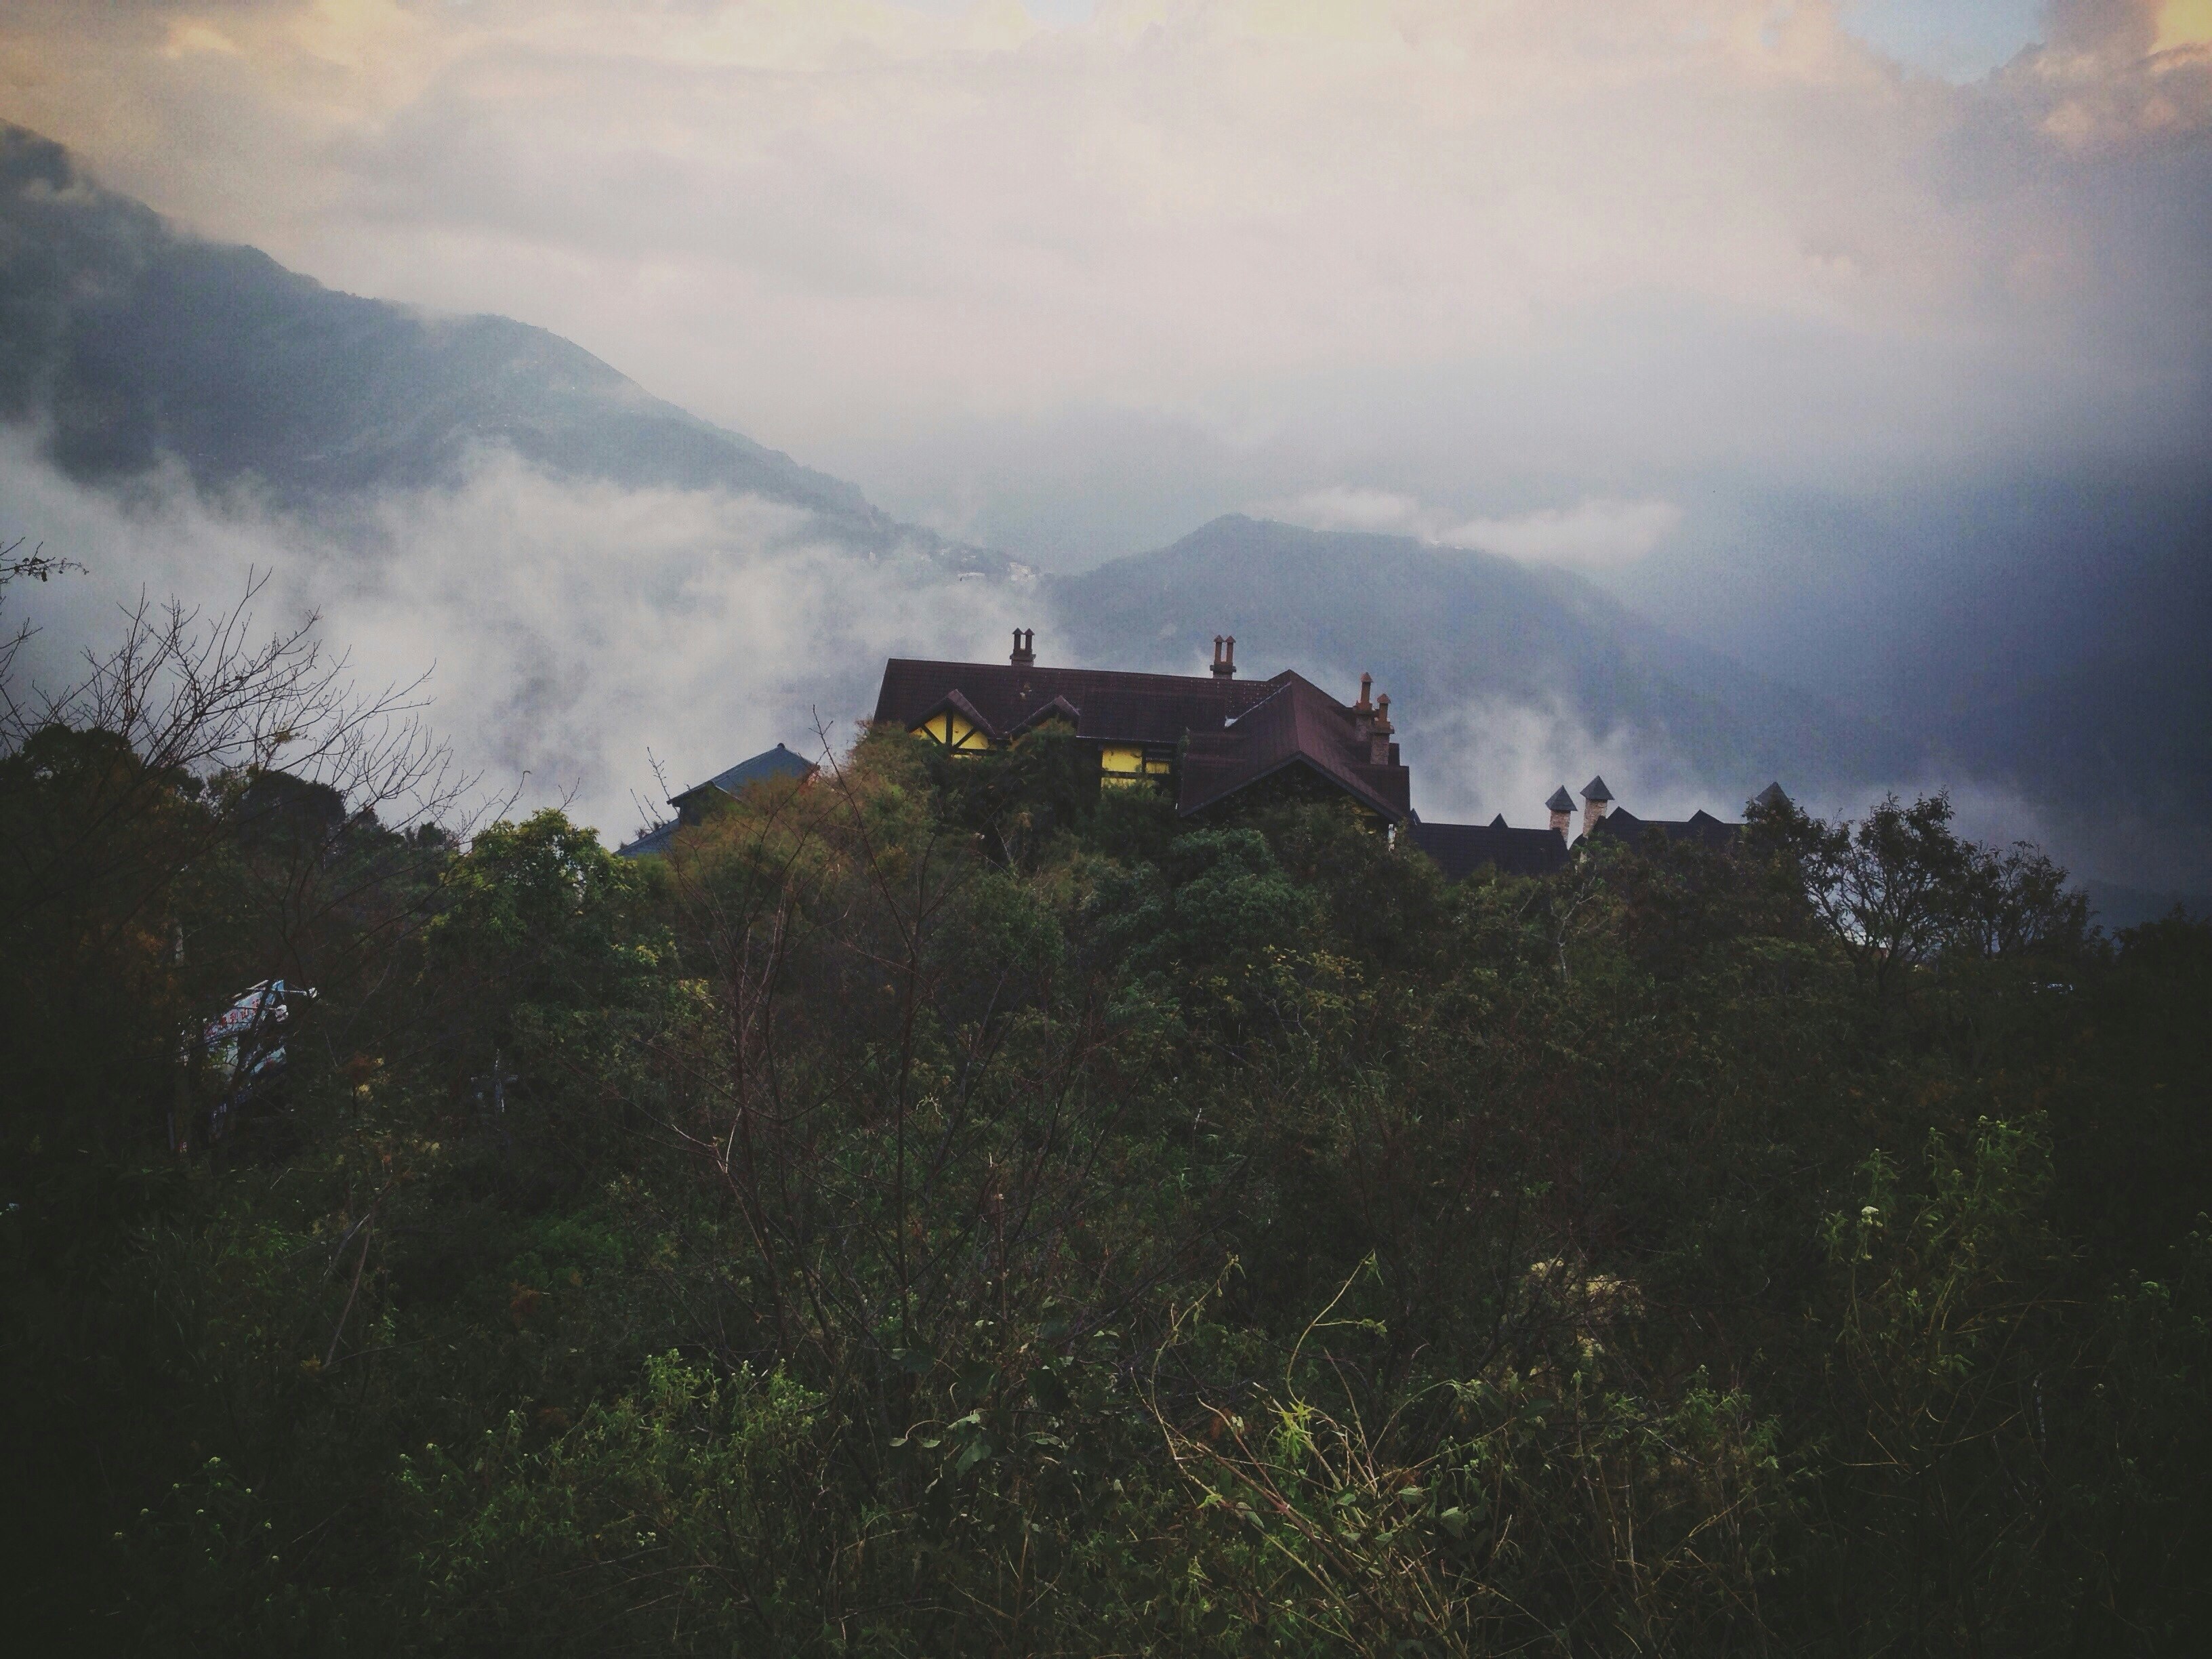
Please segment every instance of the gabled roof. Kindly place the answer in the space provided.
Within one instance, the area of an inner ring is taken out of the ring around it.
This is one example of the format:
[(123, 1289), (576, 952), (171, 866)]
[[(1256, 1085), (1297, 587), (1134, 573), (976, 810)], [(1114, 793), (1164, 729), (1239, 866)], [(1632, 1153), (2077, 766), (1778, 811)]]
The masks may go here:
[(812, 775), (817, 767), (779, 742), (773, 749), (757, 755), (671, 798), (671, 804), (683, 810), (688, 803), (699, 802), (708, 790), (715, 790), (725, 795), (734, 796), (748, 786), (768, 778), (781, 776), (804, 777)]
[(1644, 820), (1626, 809), (1617, 807), (1592, 826), (1591, 834), (1604, 833), (1635, 845), (1650, 832), (1659, 832), (1671, 841), (1691, 841), (1721, 850), (1735, 843), (1743, 826), (1722, 821), (1701, 809), (1686, 820)]
[(1505, 826), (1501, 815), (1487, 826), (1411, 821), (1405, 828), (1414, 846), (1433, 860), (1449, 880), (1458, 881), (1485, 866), (1492, 866), (1503, 873), (1523, 876), (1540, 875), (1564, 866), (1569, 859), (1566, 838), (1551, 829), (1515, 829)]
[(992, 741), (1002, 740), (1007, 734), (978, 708), (957, 689), (950, 691), (913, 719), (911, 725), (921, 725), (949, 710), (958, 714)]
[(1015, 736), (1051, 720), (1062, 720), (1080, 731), (1081, 712), (1063, 696), (1056, 695), (1026, 715), (1009, 732), (1008, 736)]
[(1287, 769), (1303, 767), (1395, 823), (1410, 815), (1409, 775), (1395, 757), (1379, 765), (1369, 760), (1364, 735), (1354, 724), (1352, 711), (1296, 673), (1287, 671), (1267, 684), (1274, 689), (1224, 729), (1192, 732), (1183, 756), (1177, 808), (1180, 816), (1199, 812), (1231, 794)]
[(1290, 670), (1260, 682), (1109, 671), (894, 659), (887, 664), (874, 722), (910, 731), (946, 707), (955, 707), (994, 741), (1012, 737), (1048, 718), (1069, 720), (1079, 737), (1106, 744), (1183, 748), (1177, 811), (1188, 816), (1286, 769), (1303, 769), (1395, 822), (1407, 816), (1410, 800), (1407, 773), (1395, 752), (1381, 765), (1370, 761), (1368, 731), (1352, 710)]
[(665, 854), (677, 830), (698, 820), (716, 793), (734, 798), (749, 786), (773, 777), (809, 777), (819, 769), (779, 742), (773, 749), (753, 757), (671, 798), (669, 804), (678, 808), (678, 817), (654, 826), (617, 848), (617, 855), (627, 858)]
[(874, 718), (875, 724), (911, 730), (957, 692), (963, 696), (979, 726), (994, 735), (1022, 731), (1057, 700), (1069, 711), (1079, 736), (1104, 742), (1163, 745), (1177, 744), (1188, 731), (1216, 729), (1269, 696), (1284, 677), (1265, 682), (1080, 669), (892, 659), (887, 664)]

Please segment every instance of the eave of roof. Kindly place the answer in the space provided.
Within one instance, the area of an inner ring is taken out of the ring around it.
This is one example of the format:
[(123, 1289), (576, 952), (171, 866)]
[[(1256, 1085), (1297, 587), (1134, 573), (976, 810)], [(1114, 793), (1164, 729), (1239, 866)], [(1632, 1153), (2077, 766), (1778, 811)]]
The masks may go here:
[(1487, 865), (1510, 875), (1539, 875), (1564, 866), (1569, 856), (1565, 838), (1551, 829), (1516, 829), (1499, 823), (1473, 825), (1414, 821), (1407, 827), (1413, 845), (1435, 862), (1450, 881), (1462, 879)]
[(947, 695), (960, 693), (994, 736), (1018, 732), (1057, 703), (1072, 712), (1078, 735), (1094, 741), (1162, 744), (1179, 742), (1188, 730), (1214, 730), (1268, 696), (1281, 680), (1257, 682), (1099, 670), (891, 659), (886, 665), (874, 716), (875, 723), (909, 731), (941, 708)]
[(1701, 808), (1688, 820), (1647, 820), (1624, 808), (1617, 807), (1592, 826), (1591, 834), (1601, 833), (1632, 843), (1650, 831), (1657, 831), (1671, 841), (1692, 841), (1717, 848), (1735, 840), (1744, 826), (1720, 820)]
[(791, 750), (779, 741), (772, 749), (748, 757), (701, 783), (693, 786), (671, 798), (671, 804), (678, 805), (713, 788), (732, 796), (748, 785), (775, 776), (809, 777), (818, 769), (816, 764)]
[(1400, 763), (1368, 762), (1357, 754), (1358, 738), (1346, 708), (1300, 676), (1285, 672), (1276, 690), (1219, 732), (1193, 735), (1184, 754), (1179, 813), (1188, 817), (1300, 763), (1330, 784), (1392, 822), (1404, 820), (1410, 813), (1407, 773)]
[(679, 820), (672, 819), (646, 830), (635, 839), (617, 848), (616, 856), (632, 859), (643, 856), (665, 854), (680, 823)]

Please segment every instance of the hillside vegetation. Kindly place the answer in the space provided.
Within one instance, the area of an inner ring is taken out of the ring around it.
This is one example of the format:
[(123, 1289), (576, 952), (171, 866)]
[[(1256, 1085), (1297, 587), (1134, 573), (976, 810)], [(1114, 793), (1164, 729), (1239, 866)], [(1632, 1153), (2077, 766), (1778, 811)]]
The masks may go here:
[[(2210, 1616), (2205, 1089), (2212, 930), (2176, 920), (2103, 941), (2047, 862), (1960, 843), (1941, 800), (1881, 804), (1855, 827), (1767, 817), (1739, 852), (1613, 848), (1548, 880), (1444, 883), (1420, 857), (1323, 806), (1190, 825), (1145, 791), (1105, 793), (1050, 727), (995, 757), (951, 763), (903, 735), (868, 736), (807, 787), (762, 786), (653, 861), (623, 863), (562, 815), (441, 830), (433, 748), (335, 695), (305, 645), (193, 657), (191, 623), (154, 621), (72, 701), (14, 720), (0, 762), (1, 1248), (11, 1624), (40, 1651), (258, 1654), (1814, 1654), (2172, 1652)], [(210, 1061), (179, 1037), (265, 976), (318, 988), (289, 1030), (286, 1083), (216, 1127)]]

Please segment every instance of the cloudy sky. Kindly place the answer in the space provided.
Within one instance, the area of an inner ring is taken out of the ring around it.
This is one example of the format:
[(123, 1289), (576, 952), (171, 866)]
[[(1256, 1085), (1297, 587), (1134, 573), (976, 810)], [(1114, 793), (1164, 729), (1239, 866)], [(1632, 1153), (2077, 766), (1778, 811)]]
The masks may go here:
[(2212, 378), (2212, 219), (2204, 187), (2212, 116), (2212, 0), (981, 0), (970, 5), (830, 0), (13, 0), (0, 15), (0, 113), (67, 143), (106, 180), (208, 234), (252, 243), (337, 288), (453, 310), (504, 312), (574, 338), (662, 395), (860, 483), (890, 510), (1060, 566), (1164, 541), (1220, 511), (1254, 507), (1317, 524), (1407, 530), (1605, 572), (1698, 532), (1699, 504), (1729, 480), (1852, 489), (1917, 470), (2061, 467), (2201, 449)]

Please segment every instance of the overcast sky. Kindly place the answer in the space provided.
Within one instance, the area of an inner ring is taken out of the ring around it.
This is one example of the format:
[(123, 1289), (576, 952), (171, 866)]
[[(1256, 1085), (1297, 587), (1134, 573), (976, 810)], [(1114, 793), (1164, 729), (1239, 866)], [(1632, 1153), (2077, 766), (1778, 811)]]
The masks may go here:
[(13, 0), (0, 14), (0, 112), (70, 144), (104, 179), (209, 234), (251, 242), (334, 286), (380, 297), (521, 317), (577, 340), (662, 395), (860, 483), (890, 509), (1060, 565), (1164, 540), (1230, 507), (1450, 537), (1468, 526), (1528, 556), (1618, 566), (1680, 532), (1685, 502), (1717, 476), (1846, 488), (1915, 467), (2066, 465), (2202, 444), (2211, 341), (2212, 0), (1586, 0), (921, 3), (519, 0), (210, 0), (194, 5)]

